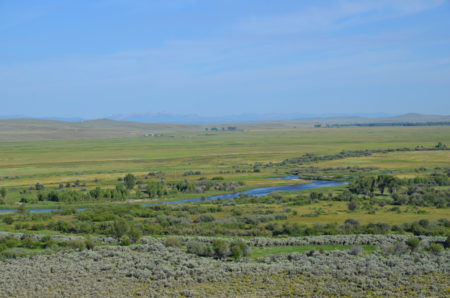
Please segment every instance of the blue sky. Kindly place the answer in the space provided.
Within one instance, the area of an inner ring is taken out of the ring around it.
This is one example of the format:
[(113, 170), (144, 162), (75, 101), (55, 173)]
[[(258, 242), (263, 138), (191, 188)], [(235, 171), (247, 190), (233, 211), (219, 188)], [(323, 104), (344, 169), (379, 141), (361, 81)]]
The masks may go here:
[(450, 3), (446, 0), (313, 0), (87, 0), (33, 1), (0, 0), (0, 115), (55, 116), (93, 118), (123, 113), (164, 112), (184, 114), (216, 115), (250, 113), (370, 113), (383, 112), (393, 114), (410, 112), (450, 114)]

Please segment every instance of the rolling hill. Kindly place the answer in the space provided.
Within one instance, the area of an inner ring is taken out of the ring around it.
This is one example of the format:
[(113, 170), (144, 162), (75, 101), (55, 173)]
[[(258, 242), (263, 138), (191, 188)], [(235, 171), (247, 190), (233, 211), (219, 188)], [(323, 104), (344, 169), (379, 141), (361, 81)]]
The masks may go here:
[(44, 140), (78, 139), (87, 138), (111, 138), (134, 137), (155, 134), (159, 134), (178, 131), (191, 131), (198, 130), (198, 127), (186, 125), (168, 124), (141, 123), (133, 122), (117, 121), (106, 119), (102, 119), (79, 122), (71, 122), (35, 119), (4, 119), (0, 121), (0, 141), (21, 141)]
[(191, 125), (185, 124), (153, 123), (121, 121), (106, 119), (100, 119), (76, 122), (49, 120), (26, 118), (0, 119), (0, 141), (23, 141), (46, 140), (80, 139), (89, 138), (115, 138), (132, 137), (153, 136), (162, 134), (166, 136), (175, 133), (200, 132), (204, 132), (205, 128), (235, 126), (240, 130), (269, 129), (284, 129), (291, 128), (312, 127), (316, 124), (335, 125), (337, 124), (346, 125), (372, 123), (417, 123), (450, 122), (450, 116), (413, 114), (399, 115), (401, 116), (375, 118), (359, 117), (302, 118), (292, 121), (268, 121), (237, 123)]

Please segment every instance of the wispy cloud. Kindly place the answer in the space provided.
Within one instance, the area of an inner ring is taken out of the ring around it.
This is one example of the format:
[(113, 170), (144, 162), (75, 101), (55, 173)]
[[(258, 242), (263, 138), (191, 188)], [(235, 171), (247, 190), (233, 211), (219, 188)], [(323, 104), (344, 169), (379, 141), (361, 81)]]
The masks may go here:
[(302, 10), (281, 15), (262, 17), (254, 17), (247, 19), (243, 19), (236, 27), (237, 32), (246, 33), (252, 35), (283, 35), (295, 33), (314, 32), (324, 30), (335, 30), (339, 28), (377, 21), (389, 18), (395, 18), (428, 10), (443, 4), (446, 0), (365, 0), (351, 1), (348, 0), (344, 1), (333, 1), (331, 5), (326, 6), (313, 3), (306, 7)]

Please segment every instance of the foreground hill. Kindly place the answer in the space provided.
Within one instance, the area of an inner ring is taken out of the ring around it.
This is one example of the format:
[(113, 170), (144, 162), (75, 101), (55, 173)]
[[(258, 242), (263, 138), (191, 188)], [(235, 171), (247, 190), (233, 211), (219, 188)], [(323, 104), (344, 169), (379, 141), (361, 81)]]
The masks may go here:
[[(333, 236), (288, 239), (291, 241), (305, 241), (328, 243), (377, 244), (377, 251), (370, 253), (359, 252), (357, 246), (347, 251), (319, 251), (312, 250), (307, 253), (295, 253), (256, 258), (244, 258), (237, 260), (223, 258), (201, 257), (177, 247), (171, 247), (169, 240), (146, 238), (139, 245), (125, 246), (99, 246), (86, 250), (80, 249), (64, 251), (54, 254), (0, 261), (0, 296), (5, 297), (135, 297), (139, 296), (154, 297), (295, 297), (324, 296), (328, 297), (343, 296), (356, 297), (377, 296), (400, 297), (410, 296), (429, 297), (446, 297), (448, 292), (449, 250), (433, 254), (426, 251), (409, 252), (405, 245), (406, 237), (394, 236), (363, 235)], [(214, 239), (203, 237), (201, 241), (192, 240), (185, 244), (190, 247), (204, 245)], [(423, 243), (443, 240), (430, 237), (422, 238)]]

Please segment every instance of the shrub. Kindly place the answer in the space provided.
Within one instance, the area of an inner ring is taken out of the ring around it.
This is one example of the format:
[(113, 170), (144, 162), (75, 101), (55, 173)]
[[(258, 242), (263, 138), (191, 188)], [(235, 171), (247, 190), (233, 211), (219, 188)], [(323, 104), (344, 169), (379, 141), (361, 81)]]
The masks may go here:
[(86, 249), (90, 250), (94, 249), (95, 245), (95, 242), (91, 239), (86, 239), (85, 241), (85, 245)]
[(420, 219), (418, 223), (423, 227), (428, 227), (430, 224), (429, 220), (425, 219)]
[(0, 259), (5, 258), (3, 259), (8, 259), (25, 257), (28, 253), (25, 249), (21, 248), (12, 248), (10, 249), (4, 250), (0, 255)]
[(420, 244), (420, 239), (416, 237), (412, 237), (406, 240), (406, 244), (411, 251), (416, 251)]
[(215, 256), (218, 258), (224, 258), (230, 255), (230, 247), (228, 242), (224, 240), (214, 240), (212, 244)]
[(4, 244), (5, 246), (9, 248), (16, 247), (20, 245), (20, 240), (19, 240), (16, 238), (11, 236), (7, 236), (9, 237), (0, 238), (0, 244)]
[(183, 246), (183, 243), (180, 238), (174, 237), (167, 237), (164, 242), (165, 246), (170, 247), (177, 247), (179, 248)]
[(136, 243), (142, 236), (142, 230), (139, 228), (135, 226), (131, 227), (127, 234), (130, 239), (133, 243)]
[(444, 249), (443, 245), (438, 243), (434, 243), (430, 244), (430, 245), (427, 250), (433, 254), (436, 255), (442, 254), (441, 253)]
[(36, 241), (28, 237), (24, 239), (21, 242), (22, 247), (32, 249), (39, 247), (40, 245), (39, 241)]
[(357, 201), (353, 200), (349, 202), (348, 206), (348, 210), (353, 211), (357, 209), (358, 209), (359, 205)]
[(43, 248), (48, 249), (56, 248), (57, 246), (57, 242), (52, 239), (48, 236), (43, 236), (45, 237), (41, 240), (42, 242), (42, 244)]
[(244, 256), (248, 256), (250, 253), (250, 247), (244, 242), (240, 240), (236, 240), (238, 241), (234, 241), (230, 244), (230, 248), (231, 256), (236, 260)]
[(125, 220), (121, 219), (118, 219), (114, 221), (111, 228), (111, 234), (117, 239), (119, 239), (126, 234), (129, 230), (129, 226), (127, 222)]
[(205, 243), (197, 241), (189, 241), (187, 244), (187, 252), (190, 253), (195, 254), (199, 256), (212, 256), (214, 255), (214, 251), (212, 247), (209, 243)]
[(33, 224), (31, 227), (31, 229), (35, 231), (44, 230), (46, 228), (44, 224), (40, 223), (36, 223), (38, 224)]
[(3, 222), (6, 224), (11, 225), (14, 221), (13, 217), (11, 216), (7, 216), (3, 218)]
[(355, 246), (353, 247), (349, 250), (349, 254), (352, 255), (356, 256), (361, 254), (363, 251), (363, 249), (359, 246)]
[(204, 214), (200, 216), (199, 216), (197, 220), (195, 221), (198, 222), (211, 222), (215, 221), (214, 215), (213, 217), (211, 214)]
[(16, 230), (27, 229), (29, 228), (29, 224), (27, 223), (17, 223), (14, 225), (14, 229)]
[(390, 245), (387, 245), (383, 247), (384, 253), (387, 255), (393, 254), (397, 255), (401, 255), (406, 253), (408, 248), (403, 242), (399, 241), (395, 243)]
[(125, 236), (122, 236), (120, 240), (121, 240), (120, 243), (123, 246), (127, 246), (131, 245), (131, 241), (129, 237), (127, 235), (123, 235)]
[(86, 243), (84, 241), (76, 240), (69, 240), (71, 241), (67, 241), (66, 246), (69, 248), (81, 251), (82, 250), (86, 249)]
[(450, 248), (450, 236), (447, 236), (446, 241), (444, 243), (444, 247), (446, 248)]

